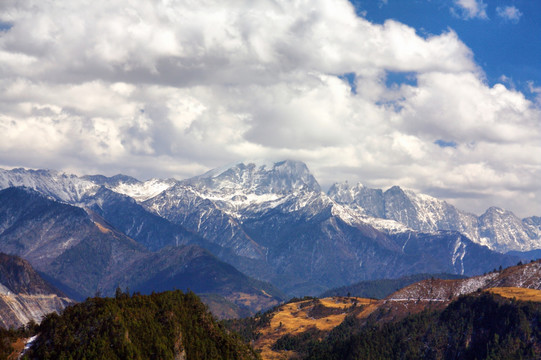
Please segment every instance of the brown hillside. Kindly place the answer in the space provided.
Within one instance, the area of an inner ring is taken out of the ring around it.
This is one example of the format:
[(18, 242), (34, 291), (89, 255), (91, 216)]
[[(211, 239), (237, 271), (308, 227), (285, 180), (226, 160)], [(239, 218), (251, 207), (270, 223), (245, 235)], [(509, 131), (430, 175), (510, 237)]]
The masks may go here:
[(273, 314), (269, 325), (260, 330), (260, 337), (255, 341), (254, 347), (260, 351), (264, 360), (279, 359), (289, 359), (296, 358), (297, 354), (291, 351), (278, 351), (272, 350), (272, 347), (279, 338), (287, 334), (294, 335), (302, 333), (308, 330), (317, 330), (325, 333), (331, 330), (342, 322), (348, 314), (355, 314), (359, 317), (366, 317), (377, 308), (378, 301), (370, 299), (349, 297), (330, 297), (332, 298), (314, 299), (285, 304), (279, 307)]

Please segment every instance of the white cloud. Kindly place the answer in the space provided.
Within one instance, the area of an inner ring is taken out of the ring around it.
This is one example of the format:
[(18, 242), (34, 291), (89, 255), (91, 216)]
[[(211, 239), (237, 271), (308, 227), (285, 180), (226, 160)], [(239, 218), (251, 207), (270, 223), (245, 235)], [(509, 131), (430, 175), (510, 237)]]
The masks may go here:
[(481, 0), (454, 0), (455, 5), (458, 10), (454, 8), (451, 9), (454, 14), (467, 20), (468, 19), (478, 18), (483, 19), (489, 19), (486, 13), (486, 9), (487, 5)]
[(538, 107), (541, 108), (541, 86), (538, 87), (537, 88), (531, 80), (529, 83), (528, 81), (528, 86), (530, 93), (535, 95), (536, 97), (536, 102)]
[(521, 13), (519, 9), (514, 6), (506, 6), (504, 7), (497, 7), (496, 10), (497, 15), (505, 20), (510, 21), (516, 23), (518, 23), (520, 19), (523, 14)]
[[(243, 1), (218, 2), (160, 1), (134, 5), (132, 1), (50, 2), (24, 0), (0, 2), (0, 21), (14, 26), (0, 35), (0, 165), (9, 166), (45, 167), (111, 174), (122, 172), (142, 178), (196, 175), (209, 168), (245, 158), (296, 159), (306, 161), (323, 185), (347, 179), (382, 187), (398, 184), (420, 190), (438, 189), (442, 194), (469, 193), (452, 201), (475, 212), (494, 203), (527, 215), (541, 212), (538, 180), (541, 174), (539, 157), (530, 155), (541, 152), (539, 109), (521, 94), (502, 85), (487, 86), (469, 48), (451, 31), (425, 38), (406, 25), (390, 20), (379, 26), (357, 16), (350, 2), (338, 0), (288, 1), (256, 1), (248, 7)], [(413, 81), (388, 88), (385, 81), (390, 72), (409, 74)], [(349, 83), (339, 76), (354, 72), (357, 93), (351, 93)], [(484, 12), (483, 2), (477, 3), (476, 17)], [(457, 145), (443, 148), (434, 143), (438, 141)]]

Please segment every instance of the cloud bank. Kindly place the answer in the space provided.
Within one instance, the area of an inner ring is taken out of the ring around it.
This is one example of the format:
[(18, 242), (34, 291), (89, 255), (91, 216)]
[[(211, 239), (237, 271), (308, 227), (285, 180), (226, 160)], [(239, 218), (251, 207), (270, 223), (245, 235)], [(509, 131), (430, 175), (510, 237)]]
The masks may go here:
[[(446, 198), (468, 211), (480, 212), (490, 205), (502, 206), (524, 215), (541, 214), (539, 180), (541, 173), (540, 109), (522, 94), (501, 84), (487, 85), (470, 49), (451, 31), (423, 38), (412, 28), (392, 20), (377, 25), (357, 16), (350, 2), (338, 0), (284, 1), (160, 1), (144, 2), (7, 0), (0, 5), (0, 37), (0, 166), (48, 167), (81, 173), (126, 173), (140, 178), (172, 176), (182, 178), (195, 175), (213, 167), (246, 158), (295, 159), (305, 161), (323, 185), (346, 179), (384, 188), (396, 184)], [(484, 11), (483, 2), (457, 0), (457, 4), (481, 18)], [(407, 75), (410, 81), (400, 81), (398, 75)]]

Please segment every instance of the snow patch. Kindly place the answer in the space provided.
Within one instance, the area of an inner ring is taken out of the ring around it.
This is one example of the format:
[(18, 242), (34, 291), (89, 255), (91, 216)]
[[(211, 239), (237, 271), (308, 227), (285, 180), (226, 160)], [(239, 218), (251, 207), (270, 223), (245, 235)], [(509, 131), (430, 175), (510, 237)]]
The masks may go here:
[(120, 183), (116, 186), (109, 189), (111, 190), (124, 195), (130, 196), (138, 202), (142, 202), (154, 197), (175, 185), (175, 180), (168, 180), (152, 179), (147, 181), (139, 183)]

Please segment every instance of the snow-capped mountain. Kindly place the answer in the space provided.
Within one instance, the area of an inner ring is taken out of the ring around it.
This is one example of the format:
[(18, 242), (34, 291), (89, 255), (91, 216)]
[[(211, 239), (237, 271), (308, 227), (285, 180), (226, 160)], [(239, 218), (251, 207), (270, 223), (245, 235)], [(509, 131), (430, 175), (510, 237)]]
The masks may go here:
[(322, 191), (319, 185), (304, 163), (296, 161), (287, 160), (274, 163), (257, 162), (238, 163), (231, 166), (212, 170), (202, 175), (183, 181), (184, 184), (193, 186), (197, 188), (211, 192), (215, 192), (219, 189), (219, 193), (224, 193), (232, 195), (240, 192), (244, 194), (289, 194), (293, 192), (305, 190), (312, 191)]
[[(225, 251), (221, 253), (222, 258), (252, 276), (265, 279), (280, 285), (284, 291), (300, 295), (318, 292), (325, 288), (358, 280), (421, 271), (446, 271), (458, 273), (474, 273), (482, 270), (473, 258), (479, 255), (480, 247), (456, 233), (421, 236), (406, 226), (395, 221), (376, 217), (359, 206), (351, 206), (339, 203), (323, 192), (304, 164), (292, 160), (273, 164), (238, 163), (231, 167), (214, 170), (203, 175), (182, 181), (142, 203), (145, 208), (200, 235)], [(492, 256), (488, 250), (487, 257), (493, 263), (507, 262), (510, 260)]]
[(479, 229), (480, 243), (485, 243), (491, 248), (497, 251), (505, 252), (510, 250), (525, 251), (533, 250), (541, 248), (541, 231), (530, 225), (534, 220), (530, 218), (522, 220), (517, 217), (511, 212), (496, 207), (492, 207), (479, 217)]
[[(133, 239), (150, 251), (161, 251), (167, 247), (194, 244), (202, 246), (249, 276), (269, 281), (291, 295), (317, 294), (329, 288), (363, 280), (385, 277), (394, 277), (421, 272), (444, 272), (473, 275), (518, 262), (517, 258), (495, 253), (468, 238), (481, 242), (481, 234), (491, 234), (479, 226), (480, 220), (473, 215), (462, 212), (443, 201), (394, 187), (386, 191), (371, 189), (358, 185), (336, 184), (325, 194), (304, 163), (289, 160), (273, 163), (239, 163), (184, 180), (151, 180), (143, 182), (124, 175), (109, 177), (98, 175), (80, 177), (48, 171), (17, 170), (1, 171), (0, 186), (7, 187), (22, 185), (34, 188), (41, 193), (63, 202), (85, 208), (86, 212), (104, 220), (117, 231)], [(540, 229), (539, 221), (532, 217), (526, 224), (531, 234)]]
[(139, 181), (120, 181), (113, 183), (105, 183), (104, 186), (115, 192), (129, 196), (139, 202), (147, 200), (157, 195), (175, 185), (177, 181), (173, 179), (168, 179), (164, 180), (158, 179), (151, 179), (143, 182)]
[(511, 212), (496, 208), (490, 208), (482, 215), (478, 217), (474, 215), (460, 210), (445, 201), (423, 194), (418, 194), (410, 190), (404, 190), (397, 186), (392, 187), (384, 192), (379, 189), (372, 189), (359, 184), (352, 186), (346, 183), (332, 185), (328, 193), (331, 198), (341, 204), (360, 208), (367, 214), (379, 218), (394, 220), (414, 230), (425, 232), (436, 232), (442, 230), (451, 230), (461, 232), (478, 244), (486, 246), (495, 251), (506, 252), (514, 250), (521, 251), (527, 251), (541, 248), (541, 233), (539, 223), (534, 217), (521, 220)]
[(75, 175), (62, 173), (52, 170), (30, 170), (19, 168), (10, 170), (0, 169), (0, 189), (24, 186), (35, 190), (56, 200), (69, 203), (76, 203), (85, 195), (95, 192), (100, 187), (95, 183)]

